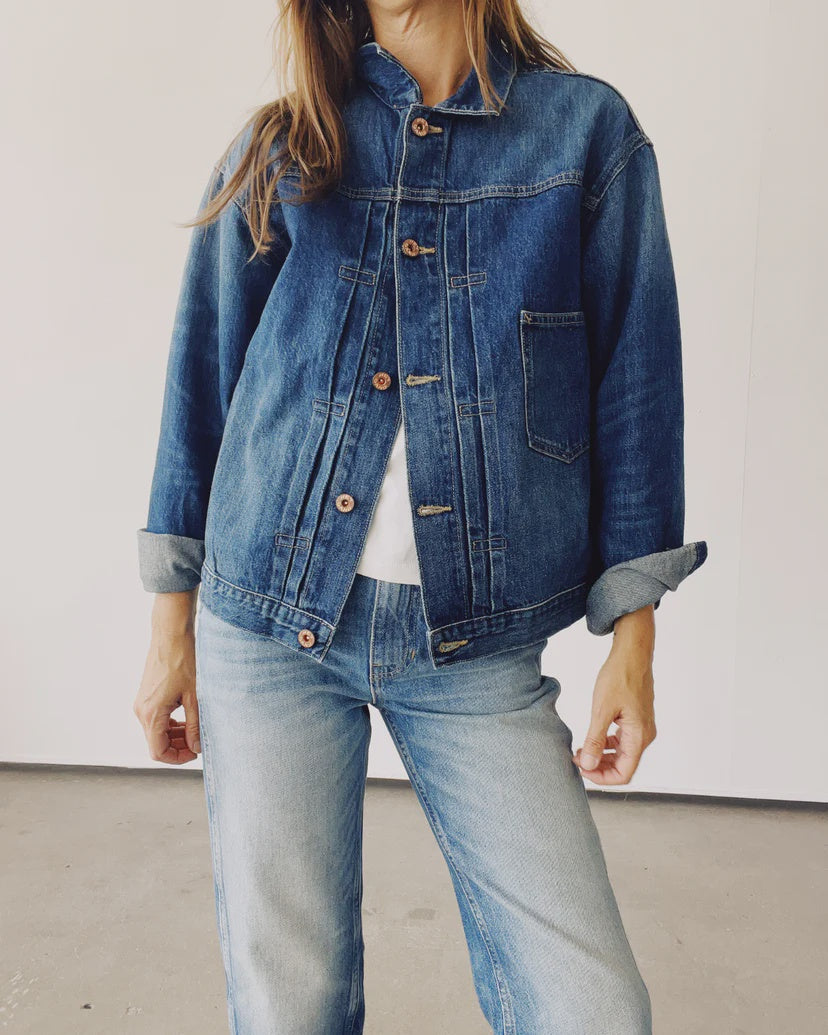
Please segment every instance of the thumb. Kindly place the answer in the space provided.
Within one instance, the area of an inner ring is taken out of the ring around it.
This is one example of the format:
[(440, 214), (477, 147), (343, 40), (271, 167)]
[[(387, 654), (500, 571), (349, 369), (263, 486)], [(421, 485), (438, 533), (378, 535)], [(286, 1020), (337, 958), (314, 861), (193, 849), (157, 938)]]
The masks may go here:
[(185, 711), (185, 738), (187, 745), (192, 752), (197, 753), (201, 752), (199, 717), (196, 697), (192, 695), (181, 701)]
[(600, 763), (606, 744), (607, 731), (611, 721), (599, 715), (594, 714), (581, 751), (581, 767), (586, 770), (595, 769)]

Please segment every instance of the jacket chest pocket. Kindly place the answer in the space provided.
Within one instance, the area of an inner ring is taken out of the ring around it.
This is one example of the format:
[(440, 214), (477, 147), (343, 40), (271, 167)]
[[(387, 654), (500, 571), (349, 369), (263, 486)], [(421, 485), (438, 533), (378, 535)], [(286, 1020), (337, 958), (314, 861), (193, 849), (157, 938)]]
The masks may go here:
[(546, 313), (520, 309), (520, 339), (524, 381), (526, 432), (529, 446), (539, 452), (566, 462), (571, 462), (589, 448), (590, 413), (589, 408), (589, 359), (585, 324), (583, 312)]

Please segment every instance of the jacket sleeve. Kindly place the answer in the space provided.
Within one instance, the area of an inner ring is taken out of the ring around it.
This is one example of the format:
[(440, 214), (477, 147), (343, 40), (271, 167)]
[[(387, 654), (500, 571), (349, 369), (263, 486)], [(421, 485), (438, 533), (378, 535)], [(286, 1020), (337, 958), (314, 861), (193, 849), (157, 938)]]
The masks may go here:
[[(253, 243), (238, 197), (225, 206), (216, 220), (205, 226), (193, 226), (178, 299), (167, 363), (160, 427), (146, 526), (137, 530), (140, 578), (149, 592), (173, 592), (194, 589), (200, 581), (208, 497), (228, 409), (251, 340), (279, 268), (279, 241), (268, 256), (251, 259)], [(214, 169), (202, 195), (199, 211), (223, 185), (225, 170)]]
[(582, 251), (582, 292), (590, 353), (592, 403), (590, 520), (594, 566), (586, 607), (587, 630), (600, 636), (612, 632), (616, 618), (652, 603), (656, 609), (666, 590), (673, 590), (708, 557), (704, 540), (684, 544), (684, 490), (682, 357), (678, 301), (656, 158), (651, 140), (638, 128), (624, 138), (587, 196)]

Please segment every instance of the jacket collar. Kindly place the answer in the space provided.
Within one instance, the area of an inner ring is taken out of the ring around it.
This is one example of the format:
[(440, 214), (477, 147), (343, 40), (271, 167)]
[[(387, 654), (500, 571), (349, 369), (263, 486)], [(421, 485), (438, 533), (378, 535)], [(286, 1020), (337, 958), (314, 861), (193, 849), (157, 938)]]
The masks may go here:
[[(402, 108), (414, 104), (423, 104), (422, 93), (418, 81), (396, 57), (374, 40), (370, 40), (358, 47), (355, 58), (355, 72), (380, 99), (393, 108)], [(475, 115), (488, 114), (500, 115), (500, 111), (485, 108), (476, 72), (473, 66), (465, 80), (453, 94), (433, 107), (433, 111)], [(516, 59), (497, 41), (493, 39), (487, 43), (487, 57), (492, 85), (504, 103), (516, 71)]]

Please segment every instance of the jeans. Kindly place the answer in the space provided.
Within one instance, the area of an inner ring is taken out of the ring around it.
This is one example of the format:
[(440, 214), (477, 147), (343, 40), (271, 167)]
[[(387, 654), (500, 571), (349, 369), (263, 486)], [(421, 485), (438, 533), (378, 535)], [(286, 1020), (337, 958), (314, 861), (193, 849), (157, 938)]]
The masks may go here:
[(625, 933), (581, 776), (571, 757), (572, 732), (555, 711), (561, 683), (540, 671), (546, 640), (435, 670), (428, 657), (420, 586), (376, 580), (357, 573), (330, 649), (322, 663), (283, 643), (229, 624), (199, 603), (196, 635), (198, 700), (219, 936), (225, 970), (230, 1031), (236, 1035), (347, 1035), (363, 1032), (362, 813), (371, 727), (368, 705), (375, 705), (388, 728), (449, 868), (461, 914), (479, 1004), (497, 1035), (640, 1035), (651, 1032), (651, 1003)]

